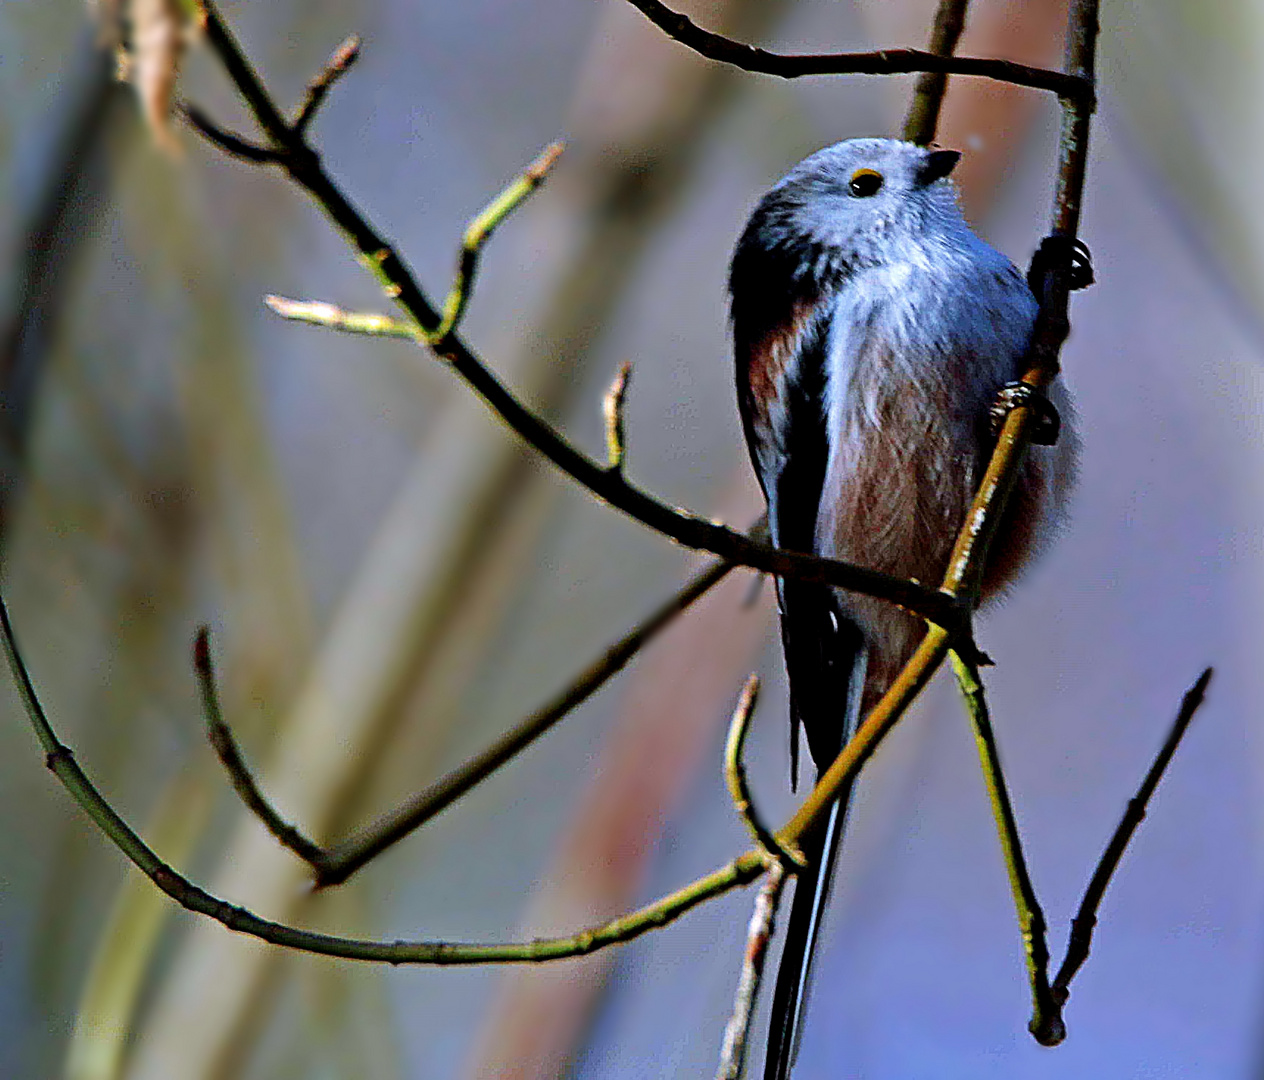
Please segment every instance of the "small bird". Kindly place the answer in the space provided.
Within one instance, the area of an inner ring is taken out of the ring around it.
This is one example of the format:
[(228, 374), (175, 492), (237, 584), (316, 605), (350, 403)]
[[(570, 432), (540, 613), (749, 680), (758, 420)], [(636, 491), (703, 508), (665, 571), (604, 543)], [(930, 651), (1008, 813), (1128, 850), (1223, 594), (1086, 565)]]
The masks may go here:
[[(942, 580), (951, 550), (995, 442), (991, 409), (1001, 389), (1019, 379), (1038, 305), (1024, 277), (1010, 260), (976, 236), (961, 213), (950, 175), (961, 154), (888, 139), (853, 139), (823, 149), (798, 164), (759, 201), (736, 246), (729, 280), (739, 406), (749, 450), (766, 498), (772, 542), (782, 549), (836, 558), (933, 586)], [(790, 682), (792, 784), (797, 773), (800, 728), (819, 777), (916, 649), (925, 621), (886, 602), (817, 584), (777, 580), (784, 657)], [(786, 1080), (797, 1052), (813, 952), (846, 818), (850, 790), (843, 792), (824, 821), (800, 841), (808, 866), (798, 875), (773, 1002), (765, 1080)], [(1054, 446), (1033, 446), (1026, 456), (983, 574), (982, 596), (995, 597), (1044, 544), (1062, 518), (1074, 474), (1076, 448), (1069, 398), (1059, 379), (1047, 392), (1062, 431)]]

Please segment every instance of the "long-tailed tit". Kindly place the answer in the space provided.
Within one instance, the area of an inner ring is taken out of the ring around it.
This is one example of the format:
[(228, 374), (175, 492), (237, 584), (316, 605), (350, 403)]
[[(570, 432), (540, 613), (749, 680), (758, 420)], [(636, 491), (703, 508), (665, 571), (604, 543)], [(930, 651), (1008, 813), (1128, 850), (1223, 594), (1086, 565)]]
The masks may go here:
[[(800, 163), (760, 200), (737, 245), (729, 278), (739, 403), (749, 448), (766, 497), (772, 540), (780, 548), (829, 556), (931, 585), (939, 582), (994, 442), (990, 411), (1000, 389), (1019, 378), (1038, 305), (1017, 267), (973, 233), (960, 211), (949, 175), (960, 154), (886, 139), (856, 139), (821, 150)], [(914, 651), (924, 629), (923, 620), (884, 601), (787, 579), (777, 582), (785, 660), (790, 681), (793, 767), (801, 727), (819, 776)], [(847, 790), (822, 824), (801, 839), (809, 867), (798, 877), (774, 999), (765, 1073), (767, 1080), (785, 1080), (796, 1054), (811, 960), (846, 815)], [(1005, 587), (1048, 537), (1062, 514), (1074, 473), (1075, 444), (1066, 389), (1055, 380), (1048, 398), (1064, 421), (1057, 444), (1030, 448), (993, 545), (982, 583), (985, 599)]]

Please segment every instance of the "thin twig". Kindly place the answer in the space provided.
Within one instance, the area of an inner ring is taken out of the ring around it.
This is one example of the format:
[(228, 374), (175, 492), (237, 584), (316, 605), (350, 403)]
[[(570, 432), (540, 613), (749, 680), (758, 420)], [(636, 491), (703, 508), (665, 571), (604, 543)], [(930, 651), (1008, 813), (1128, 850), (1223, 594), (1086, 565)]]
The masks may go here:
[(333, 53), (322, 70), (312, 80), (308, 85), (305, 98), (299, 109), (292, 128), (295, 135), (302, 136), (313, 119), (332, 87), (348, 70), (359, 57), (361, 49), (361, 39), (353, 33)]
[(441, 321), (438, 327), (427, 333), (427, 341), (437, 352), (441, 352), (448, 338), (459, 325), (472, 291), (482, 250), (496, 228), (534, 191), (541, 185), (562, 153), (565, 144), (556, 140), (543, 150), (534, 161), (470, 222), (464, 234), (462, 248), (455, 277), (445, 302)]
[(337, 330), (341, 332), (368, 336), (396, 338), (416, 342), (421, 336), (416, 326), (380, 313), (347, 311), (324, 301), (299, 301), (269, 294), (265, 299), (266, 305), (281, 318)]
[(1066, 1030), (1061, 1016), (1060, 1003), (1052, 994), (1048, 979), (1049, 958), (1046, 921), (1029, 874), (989, 714), (984, 690), (975, 661), (954, 651), (951, 656), (953, 668), (970, 717), (1003, 854), (1022, 937), (1032, 999), (1032, 1017), (1028, 1028), (1042, 1045), (1055, 1046), (1065, 1038)]
[(752, 674), (745, 683), (729, 725), (724, 758), (724, 770), (727, 787), (736, 810), (756, 842), (771, 858), (792, 873), (807, 865), (802, 852), (781, 844), (777, 838), (763, 823), (754, 806), (745, 772), (743, 753), (750, 718), (757, 702), (760, 682), (757, 675)]
[(1177, 716), (1169, 733), (1135, 795), (1129, 802), (1126, 811), (1101, 857), (1071, 925), (1071, 931), (1066, 955), (1053, 982), (1052, 991), (1060, 1005), (1069, 997), (1069, 985), (1088, 956), (1100, 906), (1106, 889), (1135, 830), (1146, 816), (1147, 806), (1197, 710), (1201, 704), (1214, 670), (1208, 667), (1184, 696)]
[(278, 162), (278, 155), (274, 149), (250, 141), (220, 126), (194, 105), (186, 102), (179, 102), (176, 107), (183, 117), (206, 139), (229, 156), (254, 164), (270, 164)]
[(517, 756), (612, 679), (662, 629), (721, 580), (733, 568), (726, 563), (713, 563), (694, 576), (685, 586), (635, 628), (591, 662), (587, 668), (558, 695), (474, 757), (369, 826), (328, 849), (314, 865), (316, 886), (321, 887), (339, 884), (379, 854), (446, 809), (484, 779)]
[(282, 818), (265, 797), (246, 765), (220, 709), (204, 629), (195, 643), (195, 661), (210, 739), (242, 801), (282, 844), (313, 867), (313, 885), (318, 888), (340, 884), (378, 855), (426, 823), (536, 741), (621, 671), (653, 637), (720, 581), (733, 567), (718, 561), (701, 570), (654, 612), (591, 662), (586, 669), (552, 699), (469, 760), (370, 825), (329, 848), (316, 845)]
[(294, 826), (285, 821), (263, 795), (245, 763), (232, 732), (224, 720), (218, 695), (209, 644), (209, 629), (203, 625), (197, 632), (193, 650), (194, 664), (209, 740), (230, 778), (233, 787), (247, 808), (253, 812), (280, 843), (304, 861), (310, 863), (322, 856), (322, 849)]
[[(836, 560), (778, 550), (756, 541), (729, 527), (663, 503), (579, 450), (538, 414), (517, 399), (455, 333), (449, 333), (436, 351), (508, 426), (569, 477), (599, 498), (651, 529), (691, 549), (710, 552), (727, 561), (775, 575), (824, 584), (885, 599), (955, 631), (962, 625), (963, 609), (952, 597), (914, 582)], [(423, 330), (433, 334), (442, 321), (399, 254), (378, 234), (326, 173), (318, 155), (291, 132), (225, 23), (214, 0), (204, 0), (206, 37), (263, 128), (277, 146), (276, 162), (313, 198), (354, 247), (360, 259), (380, 281), (387, 296), (399, 303)]]
[[(934, 141), (939, 118), (948, 83), (948, 75), (943, 72), (927, 72), (921, 74), (917, 80), (901, 134), (905, 140), (922, 145), (929, 145)], [(937, 56), (949, 57), (953, 55), (965, 25), (966, 11), (970, 0), (940, 0), (934, 21), (928, 47), (930, 53)]]
[(768, 946), (775, 931), (775, 919), (786, 878), (786, 869), (779, 863), (773, 863), (757, 896), (749, 926), (746, 946), (732, 1013), (724, 1031), (720, 1061), (715, 1080), (739, 1080), (743, 1074), (751, 1024), (762, 978)]
[(625, 453), (625, 437), (624, 408), (626, 393), (631, 373), (631, 362), (624, 360), (603, 399), (602, 409), (606, 436), (607, 458), (607, 470), (619, 473), (623, 468)]
[(510, 943), (460, 943), (437, 941), (382, 941), (348, 938), (314, 932), (268, 920), (206, 892), (162, 860), (109, 804), (78, 764), (71, 749), (61, 742), (46, 716), (17, 645), (6, 604), (0, 596), (0, 634), (22, 701), (47, 758), (45, 763), (90, 818), (157, 887), (186, 909), (213, 918), (229, 929), (286, 948), (348, 959), (403, 964), (452, 965), (535, 962), (585, 955), (611, 945), (626, 942), (669, 923), (705, 901), (758, 879), (768, 868), (763, 852), (750, 851), (666, 897), (604, 924), (569, 936)]
[(884, 75), (929, 72), (983, 77), (996, 81), (1054, 92), (1064, 100), (1093, 101), (1094, 83), (1072, 74), (1034, 67), (1003, 60), (947, 56), (905, 48), (835, 54), (780, 54), (734, 41), (701, 28), (685, 16), (669, 8), (658, 0), (629, 0), (633, 5), (670, 37), (706, 58), (745, 70), (789, 79), (813, 75), (874, 74)]

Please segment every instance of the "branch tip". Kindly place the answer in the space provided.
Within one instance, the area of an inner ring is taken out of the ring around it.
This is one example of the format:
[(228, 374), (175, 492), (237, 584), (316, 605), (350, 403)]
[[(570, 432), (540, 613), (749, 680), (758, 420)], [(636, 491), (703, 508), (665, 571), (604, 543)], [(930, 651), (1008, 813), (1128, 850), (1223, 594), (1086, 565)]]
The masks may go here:
[(1177, 715), (1164, 742), (1155, 757), (1100, 858), (1074, 918), (1066, 955), (1053, 982), (1053, 992), (1064, 1000), (1069, 996), (1069, 985), (1089, 956), (1098, 913), (1108, 885), (1124, 854), (1134, 832), (1146, 815), (1147, 806), (1195, 715), (1203, 702), (1205, 693), (1213, 674), (1213, 668), (1207, 667), (1184, 695)]
[(624, 463), (625, 449), (624, 407), (627, 388), (632, 369), (631, 361), (625, 360), (621, 364), (603, 400), (602, 407), (605, 424), (607, 452), (607, 470), (613, 472), (621, 472)]
[(336, 49), (319, 73), (309, 83), (305, 97), (291, 129), (294, 136), (302, 137), (334, 84), (341, 78), (360, 56), (362, 42), (358, 35), (352, 34)]
[[(496, 228), (533, 192), (542, 184), (565, 148), (563, 141), (555, 141), (548, 146), (467, 225), (453, 283), (446, 298), (441, 319), (435, 330), (425, 332), (425, 339), (436, 352), (443, 352), (462, 319), (473, 287), (482, 250)], [(387, 294), (397, 299), (399, 293), (399, 283), (390, 282)]]
[(760, 681), (757, 674), (751, 674), (744, 684), (731, 718), (725, 747), (724, 768), (726, 783), (735, 808), (748, 830), (767, 858), (791, 874), (806, 866), (806, 859), (799, 850), (786, 844), (764, 824), (754, 805), (747, 780), (743, 758), (743, 752), (750, 719), (758, 700)]
[(199, 626), (196, 632), (193, 647), (193, 660), (195, 668), (199, 674), (211, 672), (212, 666), (210, 654), (210, 627), (204, 624)]

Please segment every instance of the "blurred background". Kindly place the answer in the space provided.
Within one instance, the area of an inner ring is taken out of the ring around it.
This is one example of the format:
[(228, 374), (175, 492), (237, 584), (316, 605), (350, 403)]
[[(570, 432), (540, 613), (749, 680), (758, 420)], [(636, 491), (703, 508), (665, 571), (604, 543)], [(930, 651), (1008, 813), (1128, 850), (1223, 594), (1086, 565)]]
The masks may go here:
[[(751, 577), (736, 573), (586, 706), (473, 795), (338, 888), (312, 898), (301, 867), (242, 812), (204, 741), (188, 651), (197, 624), (210, 623), (228, 716), (283, 813), (328, 840), (395, 804), (513, 724), (676, 588), (699, 562), (575, 490), (524, 451), (448, 374), (415, 349), (280, 323), (260, 303), (268, 291), (382, 311), (385, 302), (314, 208), (275, 174), (229, 162), (180, 130), (176, 156), (156, 148), (79, 3), (0, 3), (0, 526), (5, 594), (43, 700), (90, 775), (161, 853), (216, 892), (270, 917), (362, 936), (496, 940), (570, 930), (621, 912), (710, 870), (746, 844), (719, 775), (724, 725), (747, 672), (767, 678), (748, 753), (757, 797), (771, 819), (788, 814), (785, 686), (767, 590), (750, 604)], [(1099, 284), (1075, 298), (1065, 364), (1083, 430), (1082, 480), (1066, 535), (979, 629), (999, 737), (1056, 959), (1092, 866), (1192, 679), (1215, 663), (1211, 692), (1105, 900), (1092, 958), (1072, 989), (1065, 1045), (1043, 1050), (1030, 1039), (1020, 940), (967, 725), (950, 682), (940, 677), (866, 771), (835, 894), (798, 1074), (806, 1078), (1244, 1078), (1264, 1075), (1264, 674), (1256, 635), (1264, 558), (1264, 214), (1258, 206), (1264, 12), (1247, 0), (1197, 10), (1176, 0), (1107, 0), (1084, 228)], [(315, 125), (330, 171), (441, 296), (464, 222), (551, 139), (570, 140), (557, 174), (493, 240), (467, 322), (468, 338), (506, 380), (592, 452), (601, 453), (600, 397), (620, 361), (630, 358), (629, 472), (664, 498), (743, 526), (760, 511), (734, 407), (723, 298), (727, 257), (753, 201), (799, 157), (843, 137), (897, 132), (913, 80), (852, 77), (787, 83), (722, 70), (691, 57), (618, 0), (467, 0), (463, 4), (275, 0), (224, 9), (280, 100), (292, 103), (335, 45), (354, 30), (366, 49)], [(19, 1078), (362, 1078), (711, 1076), (729, 1009), (753, 894), (730, 895), (627, 947), (540, 969), (387, 969), (279, 952), (185, 915), (132, 873), (47, 773), (6, 674), (0, 698), (0, 1076)], [(982, 232), (1023, 265), (1048, 221), (1057, 103), (1037, 94), (956, 80), (939, 141), (963, 149), (963, 201)], [(700, 0), (683, 6), (708, 27), (784, 49), (811, 51), (925, 44), (934, 0)], [(1065, 7), (1054, 0), (975, 0), (960, 52), (1058, 64)], [(221, 72), (194, 48), (181, 90), (223, 122), (249, 128)]]

